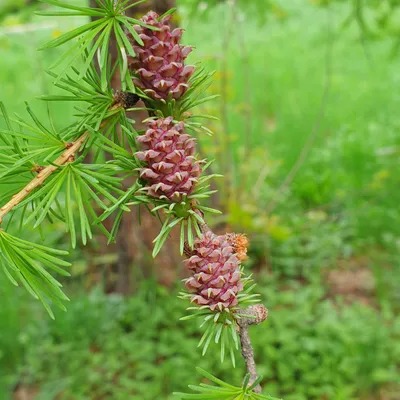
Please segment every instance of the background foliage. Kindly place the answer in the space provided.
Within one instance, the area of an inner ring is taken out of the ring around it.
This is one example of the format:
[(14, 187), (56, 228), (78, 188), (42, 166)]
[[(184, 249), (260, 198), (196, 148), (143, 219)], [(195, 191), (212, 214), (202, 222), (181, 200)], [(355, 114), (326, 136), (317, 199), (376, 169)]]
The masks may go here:
[[(223, 172), (227, 178), (220, 181), (217, 202), (225, 209), (227, 218), (214, 217), (216, 227), (248, 232), (252, 242), (249, 264), (256, 274), (263, 300), (271, 312), (268, 322), (252, 337), (266, 392), (290, 400), (397, 399), (400, 357), (399, 272), (400, 220), (399, 143), (399, 59), (394, 54), (396, 17), (391, 17), (389, 32), (373, 23), (384, 9), (371, 2), (362, 9), (371, 30), (380, 34), (368, 35), (360, 22), (356, 1), (323, 1), (261, 2), (266, 12), (256, 12), (264, 18), (255, 18), (252, 8), (235, 8), (236, 3), (203, 2), (194, 14), (188, 2), (181, 0), (177, 20), (186, 29), (185, 40), (198, 48), (195, 57), (217, 72), (209, 94), (223, 93), (220, 101), (203, 108), (206, 114), (219, 115), (220, 122), (211, 121), (217, 145), (204, 135), (200, 137), (201, 152), (216, 160), (212, 172)], [(11, 398), (78, 399), (172, 399), (171, 391), (185, 391), (186, 385), (201, 380), (193, 366), (212, 369), (213, 374), (240, 386), (241, 364), (233, 371), (228, 361), (221, 366), (209, 351), (208, 358), (201, 359), (196, 349), (198, 330), (192, 323), (176, 322), (184, 313), (184, 304), (176, 298), (176, 289), (158, 286), (156, 270), (150, 280), (142, 281), (136, 297), (105, 296), (101, 287), (89, 293), (85, 291), (88, 257), (80, 250), (74, 252), (66, 292), (71, 299), (67, 314), (57, 311), (55, 322), (49, 320), (42, 309), (0, 275), (0, 394), (6, 399)], [(1, 17), (0, 50), (1, 97), (11, 111), (21, 111), (28, 100), (39, 117), (47, 116), (46, 106), (33, 100), (38, 95), (59, 93), (42, 72), (60, 56), (58, 48), (39, 53), (35, 49), (47, 41), (87, 21), (81, 18), (51, 20), (17, 11)], [(51, 105), (55, 127), (61, 128), (71, 123), (72, 107), (69, 103)], [(53, 247), (64, 249), (65, 239), (56, 224), (41, 233)], [(296, 176), (287, 187), (281, 187), (304, 147), (311, 146)], [(25, 236), (40, 242), (39, 231), (24, 231)]]

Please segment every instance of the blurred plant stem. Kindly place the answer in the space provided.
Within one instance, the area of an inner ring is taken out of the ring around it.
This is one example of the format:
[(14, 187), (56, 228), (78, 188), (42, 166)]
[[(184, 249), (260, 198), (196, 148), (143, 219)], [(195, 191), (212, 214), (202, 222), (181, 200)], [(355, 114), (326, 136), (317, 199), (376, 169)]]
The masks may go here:
[(334, 43), (335, 39), (333, 30), (332, 17), (332, 10), (328, 5), (326, 9), (327, 17), (327, 37), (328, 35), (325, 57), (325, 81), (320, 105), (312, 130), (303, 147), (298, 157), (285, 178), (277, 190), (275, 198), (270, 201), (266, 208), (266, 214), (269, 215), (275, 208), (281, 200), (281, 196), (290, 186), (302, 166), (305, 162), (317, 138), (321, 131), (321, 127), (324, 117), (331, 87), (332, 71), (332, 60)]
[(229, 12), (228, 16), (225, 20), (225, 25), (223, 35), (222, 47), (221, 52), (222, 56), (220, 69), (221, 73), (220, 90), (221, 95), (220, 106), (221, 123), (222, 131), (221, 139), (219, 146), (221, 150), (222, 162), (222, 173), (224, 174), (223, 189), (222, 197), (229, 199), (233, 193), (233, 183), (235, 174), (234, 151), (231, 141), (231, 136), (229, 120), (228, 95), (228, 89), (229, 81), (228, 77), (229, 67), (229, 54), (231, 41), (233, 34), (234, 10), (235, 4), (234, 0), (228, 2)]
[(241, 68), (234, 71), (235, 75), (234, 80), (241, 80), (242, 86), (243, 101), (245, 105), (242, 117), (244, 130), (244, 150), (240, 157), (246, 161), (251, 155), (251, 148), (254, 123), (253, 124), (254, 115), (252, 102), (253, 96), (250, 79), (251, 73), (250, 53), (248, 50), (246, 42), (246, 33), (243, 24), (242, 16), (236, 0), (231, 0), (226, 2), (226, 6), (228, 10), (225, 20), (225, 26), (223, 35), (220, 68), (221, 73), (220, 88), (221, 95), (220, 104), (221, 126), (221, 138), (219, 142), (219, 147), (221, 150), (221, 157), (222, 171), (225, 176), (222, 197), (228, 202), (240, 199), (243, 193), (247, 193), (249, 181), (249, 175), (247, 169), (242, 167), (247, 164), (238, 164), (235, 159), (235, 145), (233, 142), (233, 137), (236, 132), (232, 130), (230, 122), (230, 111), (229, 107), (230, 101), (229, 95), (230, 79), (230, 58), (232, 47), (232, 40), (237, 41), (240, 51), (238, 55), (241, 62)]
[[(253, 98), (252, 87), (250, 79), (251, 73), (250, 53), (248, 50), (245, 35), (246, 32), (243, 25), (243, 21), (238, 11), (239, 10), (236, 4), (236, 0), (233, 0), (232, 5), (232, 16), (236, 28), (235, 32), (240, 48), (240, 57), (242, 66), (241, 70), (242, 76), (243, 91), (245, 98), (246, 105), (244, 115), (244, 150), (243, 159), (246, 160), (249, 156), (251, 152), (253, 129), (253, 121), (254, 117), (252, 100)], [(243, 172), (239, 178), (241, 182), (241, 187), (247, 189), (248, 179), (248, 174)], [(247, 190), (245, 190), (246, 194)]]

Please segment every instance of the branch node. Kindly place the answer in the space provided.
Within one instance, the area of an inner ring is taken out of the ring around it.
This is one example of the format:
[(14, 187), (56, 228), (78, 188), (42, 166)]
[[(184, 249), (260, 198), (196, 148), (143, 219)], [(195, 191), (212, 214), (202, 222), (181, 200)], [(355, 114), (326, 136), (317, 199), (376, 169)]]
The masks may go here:
[(32, 169), (30, 170), (34, 173), (40, 174), (40, 172), (46, 167), (38, 165), (34, 165)]
[(239, 321), (239, 325), (257, 325), (263, 322), (267, 319), (268, 315), (268, 309), (262, 304), (256, 304), (249, 307), (242, 311), (242, 312), (245, 316), (246, 317), (242, 317)]
[(133, 93), (129, 92), (116, 91), (114, 95), (114, 105), (119, 105), (125, 109), (128, 109), (134, 107), (140, 99), (141, 98), (137, 95)]

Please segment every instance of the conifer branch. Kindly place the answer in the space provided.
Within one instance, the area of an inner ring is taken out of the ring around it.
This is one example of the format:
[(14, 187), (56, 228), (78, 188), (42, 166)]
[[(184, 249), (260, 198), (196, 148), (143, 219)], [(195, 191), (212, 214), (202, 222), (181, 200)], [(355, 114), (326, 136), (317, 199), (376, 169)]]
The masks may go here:
[[(199, 202), (216, 191), (210, 189), (209, 179), (219, 175), (201, 175), (212, 163), (197, 158), (194, 138), (184, 131), (185, 127), (195, 132), (213, 133), (195, 119), (213, 116), (193, 115), (191, 109), (216, 97), (200, 95), (208, 88), (210, 75), (184, 62), (192, 47), (179, 44), (183, 29), (173, 29), (169, 23), (171, 10), (162, 15), (150, 12), (140, 20), (125, 16), (125, 11), (140, 2), (132, 4), (126, 0), (108, 0), (91, 9), (57, 2), (59, 7), (74, 11), (74, 15), (100, 17), (95, 20), (46, 44), (42, 48), (55, 48), (79, 36), (78, 42), (60, 60), (70, 66), (79, 54), (85, 54), (85, 66), (80, 70), (72, 69), (85, 84), (78, 83), (68, 76), (56, 76), (56, 85), (70, 92), (70, 96), (48, 96), (42, 99), (49, 101), (69, 100), (89, 102), (88, 108), (83, 110), (83, 118), (79, 125), (75, 125), (47, 157), (62, 152), (55, 160), (43, 166), (34, 166), (35, 177), (0, 209), (0, 225), (7, 214), (28, 201), (40, 200), (27, 222), (37, 217), (36, 226), (47, 216), (61, 188), (65, 187), (67, 200), (63, 217), (70, 234), (73, 248), (76, 244), (75, 214), (70, 200), (75, 201), (78, 208), (83, 245), (92, 235), (88, 215), (96, 217), (96, 212), (84, 204), (93, 199), (105, 212), (96, 222), (102, 221), (118, 209), (118, 213), (110, 234), (104, 229), (110, 238), (115, 238), (124, 211), (129, 211), (131, 205), (154, 205), (152, 212), (164, 211), (166, 217), (159, 234), (155, 239), (153, 257), (157, 255), (174, 226), (181, 225), (180, 251), (191, 258), (184, 262), (198, 270), (198, 277), (188, 279), (185, 284), (196, 295), (190, 300), (198, 305), (194, 314), (181, 318), (205, 317), (202, 325), (209, 324), (199, 344), (205, 354), (212, 340), (221, 347), (221, 363), (227, 349), (235, 366), (234, 350), (239, 350), (239, 339), (248, 373), (239, 392), (252, 399), (267, 398), (262, 396), (248, 326), (261, 323), (267, 318), (268, 312), (264, 305), (258, 304), (258, 294), (250, 294), (254, 285), (248, 285), (252, 278), (244, 276), (241, 261), (246, 259), (248, 241), (244, 235), (229, 234), (218, 236), (214, 234), (204, 218), (204, 213), (221, 213)], [(68, 300), (59, 288), (59, 284), (40, 264), (59, 273), (64, 272), (57, 266), (70, 266), (51, 254), (66, 254), (29, 243), (29, 255), (22, 254), (28, 243), (15, 238), (0, 229), (2, 244), (0, 254), (11, 267), (10, 271), (5, 267), (6, 274), (15, 285), (19, 279), (36, 299), (40, 299), (49, 312), (54, 317), (47, 303), (47, 298), (65, 309), (60, 300)], [(62, 170), (58, 181), (57, 176), (41, 189), (47, 179), (61, 167), (73, 163), (87, 142), (92, 144), (97, 140), (98, 151), (110, 152), (114, 157), (111, 173), (127, 172), (126, 176), (118, 178), (106, 171), (98, 172), (98, 165), (80, 169), (73, 164)], [(130, 129), (131, 119), (119, 110), (133, 110), (140, 96), (144, 101), (149, 114), (148, 129), (145, 134)], [(112, 69), (108, 56), (109, 40), (113, 32), (118, 46), (118, 61)], [(115, 187), (115, 181), (119, 182), (133, 172), (139, 180), (126, 192)], [(110, 85), (111, 76), (119, 66), (123, 91), (114, 93)], [(33, 119), (40, 129), (38, 135), (47, 138), (52, 132), (42, 133), (42, 126), (33, 115)], [(43, 15), (71, 15), (70, 11), (50, 11)], [(97, 76), (93, 63), (96, 51), (101, 77)], [(111, 208), (100, 199), (98, 192), (113, 203)], [(117, 129), (118, 124), (127, 134), (120, 140)], [(109, 190), (123, 196), (118, 201)], [(35, 147), (41, 147), (43, 140), (40, 136)], [(144, 151), (137, 151), (137, 143), (141, 144)], [(207, 247), (197, 248), (199, 241)], [(212, 272), (216, 279), (209, 283)], [(128, 65), (127, 53), (132, 59)], [(209, 272), (201, 271), (205, 265)], [(34, 151), (28, 160), (37, 155)], [(182, 298), (191, 297), (187, 292)]]
[(56, 171), (58, 167), (66, 164), (74, 160), (75, 155), (85, 142), (89, 135), (89, 131), (86, 131), (74, 142), (66, 144), (66, 149), (52, 164), (45, 167), (18, 193), (14, 195), (10, 201), (2, 207), (0, 209), (0, 225), (2, 222), (4, 217), (20, 203), (35, 189), (39, 187), (50, 177), (52, 173)]
[[(75, 160), (75, 156), (79, 151), (89, 136), (89, 131), (87, 130), (76, 140), (65, 145), (66, 149), (52, 164), (45, 167), (41, 167), (37, 175), (18, 193), (12, 196), (11, 200), (2, 207), (0, 209), (0, 225), (2, 224), (4, 217), (26, 198), (34, 190), (44, 184), (47, 179), (61, 166), (65, 165)], [(132, 104), (126, 100), (130, 96), (124, 96), (123, 93), (118, 93), (118, 97), (116, 97), (116, 103), (110, 107), (110, 111), (114, 111), (120, 108), (127, 108)], [(105, 125), (106, 119), (101, 123), (100, 128), (101, 128)]]

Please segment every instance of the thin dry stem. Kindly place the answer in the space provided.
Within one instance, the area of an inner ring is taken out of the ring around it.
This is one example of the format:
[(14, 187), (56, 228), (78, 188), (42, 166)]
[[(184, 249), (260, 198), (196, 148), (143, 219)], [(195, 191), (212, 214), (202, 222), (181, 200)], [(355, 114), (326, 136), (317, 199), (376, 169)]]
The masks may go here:
[(70, 162), (74, 157), (86, 140), (89, 134), (87, 130), (74, 142), (70, 145), (68, 145), (66, 149), (53, 163), (55, 165), (50, 165), (44, 168), (37, 174), (33, 180), (26, 185), (19, 193), (15, 194), (9, 202), (0, 208), (0, 225), (2, 222), (4, 217), (26, 198), (32, 191), (42, 185), (52, 173), (58, 169), (58, 167), (66, 164)]
[[(239, 333), (241, 345), (241, 349), (242, 355), (245, 361), (248, 372), (250, 375), (249, 385), (253, 384), (258, 377), (256, 363), (254, 357), (254, 350), (251, 341), (248, 329), (249, 325), (257, 325), (261, 323), (266, 320), (268, 315), (268, 311), (264, 305), (260, 304), (255, 305), (251, 306), (241, 312), (244, 316), (239, 321)], [(259, 383), (254, 389), (254, 393), (261, 393), (262, 389)]]
[[(85, 131), (76, 141), (66, 144), (66, 149), (52, 164), (42, 168), (40, 172), (18, 193), (12, 196), (12, 199), (2, 207), (0, 209), (0, 225), (2, 224), (3, 218), (19, 204), (35, 189), (39, 187), (61, 166), (72, 162), (75, 158), (76, 153), (78, 153), (80, 149), (85, 142), (89, 135), (89, 131)], [(127, 108), (127, 106), (121, 99), (121, 101), (117, 98), (115, 103), (110, 107), (110, 111), (119, 109), (120, 108)], [(101, 123), (100, 128), (101, 128), (106, 124), (106, 119)]]

